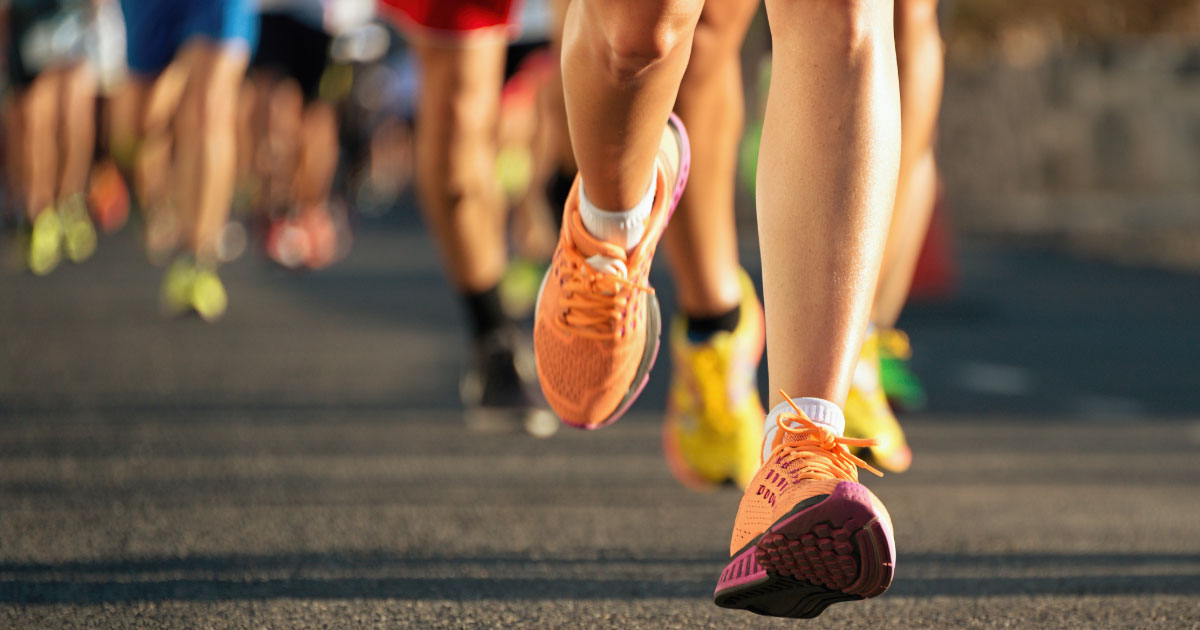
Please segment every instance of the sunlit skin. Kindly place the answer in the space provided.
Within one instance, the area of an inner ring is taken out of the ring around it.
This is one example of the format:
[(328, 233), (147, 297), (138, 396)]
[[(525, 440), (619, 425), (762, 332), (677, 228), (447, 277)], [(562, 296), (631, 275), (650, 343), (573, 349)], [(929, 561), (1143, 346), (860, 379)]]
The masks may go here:
[(902, 130), (900, 167), (896, 202), (885, 249), (881, 274), (875, 297), (871, 320), (880, 328), (891, 328), (895, 326), (907, 298), (916, 264), (932, 212), (937, 189), (937, 172), (934, 154), (934, 143), (943, 82), (943, 47), (937, 20), (937, 0), (897, 0), (895, 7), (895, 27), (900, 86)]
[(220, 235), (228, 220), (236, 171), (236, 147), (235, 143), (237, 95), (249, 61), (249, 54), (244, 45), (214, 44), (205, 40), (194, 40), (184, 46), (177, 55), (187, 72), (187, 79), (180, 101), (174, 129), (175, 141), (174, 157), (180, 214), (184, 229), (185, 244), (200, 262), (210, 263), (217, 262)]
[[(870, 310), (895, 191), (899, 162), (900, 118), (891, 4), (774, 0), (766, 5), (772, 23), (775, 57), (759, 162), (758, 212), (763, 268), (771, 391), (844, 402)], [(683, 0), (653, 2), (578, 0), (568, 9), (563, 54), (564, 82), (570, 131), (585, 190), (597, 207), (615, 209), (632, 207), (644, 192), (662, 126), (675, 100), (690, 54), (701, 3)]]
[(693, 40), (691, 58), (680, 85), (675, 110), (687, 126), (692, 149), (691, 174), (688, 185), (664, 237), (679, 304), (685, 314), (696, 317), (720, 315), (737, 307), (741, 298), (735, 210), (735, 173), (737, 166), (737, 149), (744, 123), (744, 106), (740, 51), (749, 24), (760, 4), (760, 0), (727, 0), (722, 2), (710, 1), (705, 4)]
[(498, 117), (507, 37), (505, 29), (490, 29), (469, 34), (452, 44), (414, 40), (423, 83), (419, 98), (415, 143), (415, 182), (425, 219), (438, 243), (450, 281), (461, 292), (485, 291), (497, 285), (506, 267), (504, 198), (495, 174)]
[(83, 64), (65, 68), (56, 68), (44, 71), (17, 98), (17, 131), (30, 141), (19, 141), (16, 152), (20, 160), (18, 188), (23, 191), (27, 216), (32, 219), (45, 209), (74, 195), (84, 193), (93, 151), (95, 134), (94, 111), (96, 80), (92, 72)]

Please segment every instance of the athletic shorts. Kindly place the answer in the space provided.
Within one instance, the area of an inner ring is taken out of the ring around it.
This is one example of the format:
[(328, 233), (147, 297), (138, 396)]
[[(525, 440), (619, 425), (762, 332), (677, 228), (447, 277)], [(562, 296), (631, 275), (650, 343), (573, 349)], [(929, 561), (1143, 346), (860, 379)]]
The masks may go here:
[(120, 0), (126, 25), (127, 63), (132, 71), (145, 75), (156, 75), (166, 68), (182, 46), (194, 37), (204, 37), (218, 43), (235, 43), (247, 46), (247, 52), (252, 54), (258, 38), (258, 19), (253, 0)]
[(415, 30), (427, 34), (446, 36), (459, 36), (475, 31), (500, 27), (513, 28), (520, 0), (379, 0), (379, 13), (390, 18), (403, 30)]
[(67, 66), (85, 60), (87, 55), (86, 40), (93, 28), (90, 7), (86, 0), (16, 0), (9, 5), (9, 31), (7, 55), (10, 84), (18, 88), (26, 87), (42, 72), (53, 67)]
[(306, 100), (311, 102), (318, 97), (321, 78), (329, 61), (329, 52), (332, 39), (328, 33), (288, 14), (270, 12), (260, 15), (261, 29), (259, 43), (252, 64), (253, 68), (262, 69), (295, 79), (299, 83)]

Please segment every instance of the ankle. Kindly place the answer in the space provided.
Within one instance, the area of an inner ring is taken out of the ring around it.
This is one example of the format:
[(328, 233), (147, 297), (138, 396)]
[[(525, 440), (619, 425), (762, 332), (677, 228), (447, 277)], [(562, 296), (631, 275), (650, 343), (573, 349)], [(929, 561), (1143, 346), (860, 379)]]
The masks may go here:
[(645, 233), (646, 224), (651, 212), (657, 190), (657, 177), (652, 177), (646, 192), (642, 199), (630, 209), (619, 211), (612, 211), (599, 208), (590, 201), (582, 184), (579, 190), (579, 207), (584, 228), (594, 237), (623, 248), (628, 251), (637, 245), (642, 239)]

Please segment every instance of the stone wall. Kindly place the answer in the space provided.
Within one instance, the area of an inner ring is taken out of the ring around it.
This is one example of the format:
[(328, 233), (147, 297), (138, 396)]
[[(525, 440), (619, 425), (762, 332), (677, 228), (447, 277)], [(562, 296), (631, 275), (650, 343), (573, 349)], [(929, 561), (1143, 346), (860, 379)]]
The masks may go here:
[(1200, 269), (1200, 44), (1167, 37), (1133, 40), (1054, 51), (1014, 64), (1011, 57), (962, 64), (949, 57), (939, 141), (940, 158), (951, 216), (959, 230), (973, 235), (1050, 237), (1084, 250), (1137, 262)]

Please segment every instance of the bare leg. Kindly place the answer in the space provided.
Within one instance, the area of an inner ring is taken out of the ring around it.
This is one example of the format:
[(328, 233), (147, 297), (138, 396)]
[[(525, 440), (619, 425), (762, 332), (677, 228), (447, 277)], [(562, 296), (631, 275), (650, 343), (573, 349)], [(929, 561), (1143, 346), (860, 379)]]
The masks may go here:
[(897, 0), (895, 6), (895, 29), (900, 82), (902, 129), (901, 158), (897, 196), (872, 313), (872, 322), (883, 328), (894, 327), (907, 298), (917, 260), (928, 226), (936, 193), (937, 177), (933, 146), (942, 90), (943, 54), (937, 19), (937, 0)]
[(337, 118), (333, 107), (326, 102), (316, 101), (305, 107), (302, 120), (302, 140), (301, 153), (295, 181), (296, 199), (301, 205), (318, 204), (328, 200), (338, 160)]
[(24, 185), (27, 216), (32, 219), (56, 202), (59, 166), (59, 96), (64, 77), (61, 70), (47, 70), (35, 79), (21, 98), (25, 137), (30, 140), (24, 147), (24, 174), (26, 179)]
[[(187, 71), (180, 63), (173, 63), (151, 83), (139, 78), (131, 78), (126, 85), (122, 109), (124, 114), (116, 125), (115, 136), (126, 138), (127, 128), (133, 128), (135, 134), (130, 138), (131, 145), (138, 148), (134, 161), (134, 180), (136, 192), (146, 212), (150, 215), (162, 212), (172, 186), (173, 174), (171, 155), (172, 141), (171, 122), (176, 114), (187, 78)], [(131, 127), (125, 117), (132, 117)]]
[(762, 252), (772, 406), (781, 402), (780, 387), (793, 396), (811, 396), (844, 404), (867, 322), (894, 197), (899, 161), (899, 105), (891, 4), (813, 0), (767, 0), (774, 45), (774, 62), (758, 170), (759, 237)]
[(567, 9), (562, 56), (564, 91), (572, 144), (587, 196), (599, 209), (620, 210), (632, 208), (645, 196), (653, 172), (655, 157), (691, 51), (693, 35), (703, 4), (703, 0), (576, 0)]
[(506, 41), (503, 32), (489, 32), (476, 35), (454, 46), (422, 42), (416, 44), (424, 82), (420, 96), (416, 137), (415, 178), (426, 219), (439, 245), (452, 283), (460, 292), (484, 291), (497, 285), (505, 269), (504, 214), (502, 194), (494, 174), (497, 145), (497, 125)]
[(691, 174), (688, 186), (664, 236), (682, 311), (691, 316), (712, 316), (727, 312), (738, 306), (741, 296), (734, 206), (737, 145), (741, 135), (744, 117), (739, 50), (749, 24), (759, 4), (759, 0), (724, 0), (707, 2), (695, 32), (690, 63), (681, 83), (675, 109), (688, 128), (692, 150)]
[(267, 89), (266, 130), (264, 152), (262, 184), (267, 207), (276, 212), (286, 210), (294, 201), (294, 184), (298, 170), (302, 143), (303, 93), (296, 80), (285, 79), (277, 81)]
[(60, 109), (62, 137), (60, 143), (62, 152), (60, 178), (56, 197), (62, 201), (73, 195), (84, 193), (95, 147), (95, 112), (96, 80), (89, 68), (83, 64), (64, 71), (61, 93)]
[(220, 234), (228, 218), (232, 199), (236, 165), (235, 131), (236, 127), (236, 96), (248, 63), (248, 55), (244, 50), (213, 45), (205, 42), (194, 42), (185, 46), (180, 55), (189, 68), (188, 80), (182, 99), (176, 127), (176, 164), (179, 171), (179, 201), (189, 247), (198, 260), (207, 263), (216, 262)]

